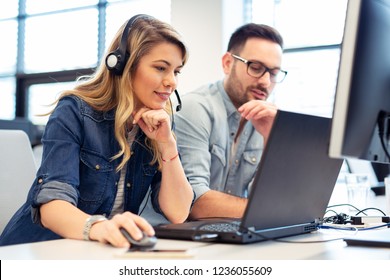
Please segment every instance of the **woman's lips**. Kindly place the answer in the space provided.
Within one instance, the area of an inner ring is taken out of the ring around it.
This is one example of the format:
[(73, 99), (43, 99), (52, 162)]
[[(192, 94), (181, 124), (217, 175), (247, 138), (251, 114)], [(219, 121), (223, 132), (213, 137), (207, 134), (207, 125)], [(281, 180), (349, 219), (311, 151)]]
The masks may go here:
[(170, 93), (166, 93), (156, 92), (157, 96), (159, 96), (163, 101), (167, 101), (169, 99), (170, 95)]

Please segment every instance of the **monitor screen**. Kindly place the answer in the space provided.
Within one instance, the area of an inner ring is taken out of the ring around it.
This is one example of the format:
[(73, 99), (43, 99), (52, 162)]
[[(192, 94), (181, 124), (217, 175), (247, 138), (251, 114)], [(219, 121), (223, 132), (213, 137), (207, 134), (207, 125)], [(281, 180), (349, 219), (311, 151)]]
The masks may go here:
[(390, 148), (390, 66), (390, 0), (352, 0), (348, 2), (344, 33), (341, 49), (341, 53), (332, 122), (329, 152), (330, 157), (341, 158), (358, 158), (380, 163), (390, 163)]

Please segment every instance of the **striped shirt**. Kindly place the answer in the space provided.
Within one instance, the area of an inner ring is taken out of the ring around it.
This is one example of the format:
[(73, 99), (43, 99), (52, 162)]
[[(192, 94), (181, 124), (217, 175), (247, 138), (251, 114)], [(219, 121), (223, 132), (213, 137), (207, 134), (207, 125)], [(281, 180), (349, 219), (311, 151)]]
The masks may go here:
[[(127, 166), (127, 162), (124, 167), (121, 169), (120, 173), (120, 177), (119, 181), (117, 185), (117, 192), (113, 207), (111, 213), (109, 217), (110, 218), (117, 214), (123, 213), (124, 207), (124, 187), (126, 175)], [(139, 126), (134, 126), (132, 130), (128, 132), (127, 139), (128, 145), (131, 147), (132, 144), (138, 131)]]

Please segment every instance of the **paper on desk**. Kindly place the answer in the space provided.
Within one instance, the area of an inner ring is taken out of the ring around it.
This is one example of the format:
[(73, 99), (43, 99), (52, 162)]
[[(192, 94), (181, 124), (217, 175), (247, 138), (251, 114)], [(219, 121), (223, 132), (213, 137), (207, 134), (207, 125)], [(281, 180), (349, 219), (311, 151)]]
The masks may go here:
[(139, 259), (144, 258), (151, 258), (156, 259), (160, 258), (179, 259), (184, 259), (191, 258), (195, 255), (190, 250), (186, 250), (176, 249), (172, 250), (168, 249), (152, 249), (154, 250), (142, 251), (135, 251), (129, 250), (123, 253), (119, 254), (117, 254), (118, 257), (129, 258), (135, 258)]

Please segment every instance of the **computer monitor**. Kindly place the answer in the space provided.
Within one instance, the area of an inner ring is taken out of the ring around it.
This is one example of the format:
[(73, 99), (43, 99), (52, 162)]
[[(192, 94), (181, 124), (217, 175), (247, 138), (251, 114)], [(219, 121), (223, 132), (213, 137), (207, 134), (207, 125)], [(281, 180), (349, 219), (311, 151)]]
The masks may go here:
[(337, 158), (354, 158), (367, 160), (372, 162), (385, 163), (390, 163), (390, 145), (389, 140), (390, 126), (390, 0), (350, 0), (348, 3), (341, 52), (332, 123), (329, 151), (329, 156)]

